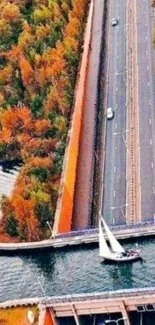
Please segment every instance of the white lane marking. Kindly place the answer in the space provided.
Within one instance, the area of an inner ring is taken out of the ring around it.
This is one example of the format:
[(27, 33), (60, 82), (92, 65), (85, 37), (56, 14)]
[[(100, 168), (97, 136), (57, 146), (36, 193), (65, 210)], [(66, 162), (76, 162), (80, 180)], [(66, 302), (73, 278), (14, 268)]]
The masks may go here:
[(115, 110), (117, 110), (117, 103), (115, 106)]
[(116, 166), (114, 166), (114, 174), (116, 171)]
[(150, 107), (151, 103), (150, 99), (148, 99), (148, 100), (148, 104)]
[(152, 139), (150, 139), (150, 145), (152, 145)]
[(118, 87), (116, 87), (116, 92), (118, 92)]
[(148, 51), (146, 50), (145, 54), (146, 52), (146, 55), (148, 55)]
[(114, 190), (113, 196), (115, 197), (116, 195), (116, 191)]
[(147, 66), (147, 71), (149, 71), (149, 66)]
[(152, 122), (150, 118), (149, 121), (150, 126)]
[(116, 75), (118, 75), (118, 69), (116, 72)]
[(145, 36), (145, 40), (147, 40), (147, 36)]
[(115, 145), (115, 150), (117, 150), (117, 147)]
[(152, 167), (152, 170), (154, 165), (152, 161), (151, 163), (151, 169)]
[[(117, 61), (119, 57), (117, 54)], [(119, 46), (119, 43), (118, 44)]]
[(147, 27), (147, 24), (145, 24), (145, 27)]
[(117, 123), (115, 123), (115, 129), (117, 129)]
[(118, 16), (118, 20), (120, 18), (119, 14)]
[(147, 85), (150, 86), (150, 82), (148, 82)]
[(155, 189), (153, 185), (152, 191), (153, 189), (153, 194), (155, 194)]

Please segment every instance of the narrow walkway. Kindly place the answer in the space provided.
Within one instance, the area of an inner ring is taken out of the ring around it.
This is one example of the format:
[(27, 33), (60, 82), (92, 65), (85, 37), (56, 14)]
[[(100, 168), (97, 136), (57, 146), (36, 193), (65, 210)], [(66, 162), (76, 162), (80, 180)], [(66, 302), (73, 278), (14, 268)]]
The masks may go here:
[(9, 172), (4, 172), (0, 166), (0, 200), (3, 195), (10, 195), (13, 189), (17, 176), (18, 172), (14, 170), (10, 170)]
[(77, 170), (77, 177), (75, 189), (74, 203), (73, 218), (73, 229), (86, 228), (90, 223), (89, 216), (92, 191), (92, 180), (93, 182), (92, 168), (94, 156), (94, 140), (96, 117), (96, 103), (97, 91), (98, 73), (100, 57), (101, 43), (103, 28), (104, 0), (94, 0), (94, 12), (92, 32), (91, 48), (88, 69), (86, 85), (84, 109), (82, 130), (81, 134), (80, 143), (79, 156)]

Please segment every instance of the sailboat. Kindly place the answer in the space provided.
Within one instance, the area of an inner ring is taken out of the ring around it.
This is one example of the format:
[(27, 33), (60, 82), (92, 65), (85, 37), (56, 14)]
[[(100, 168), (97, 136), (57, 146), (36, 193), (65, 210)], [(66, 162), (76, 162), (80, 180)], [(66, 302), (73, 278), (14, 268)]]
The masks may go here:
[[(104, 260), (116, 262), (130, 262), (139, 260), (141, 257), (139, 251), (140, 250), (132, 250), (126, 251), (117, 240), (114, 236), (102, 217), (101, 217), (99, 221), (99, 254)], [(103, 227), (104, 229), (109, 241), (110, 247), (108, 245), (105, 239), (103, 231)]]

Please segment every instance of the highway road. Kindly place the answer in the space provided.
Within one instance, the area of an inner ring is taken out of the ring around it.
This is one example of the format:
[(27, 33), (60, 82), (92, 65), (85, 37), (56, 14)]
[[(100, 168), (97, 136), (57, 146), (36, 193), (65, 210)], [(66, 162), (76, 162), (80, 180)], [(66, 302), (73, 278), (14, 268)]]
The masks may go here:
[(155, 55), (152, 42), (152, 21), (153, 23), (152, 15), (151, 0), (136, 0), (137, 8), (137, 31), (138, 61), (138, 75), (139, 87), (138, 91), (139, 101), (139, 110), (140, 114), (139, 119), (140, 132), (139, 136), (140, 142), (140, 166), (141, 188), (141, 215), (142, 221), (149, 220), (154, 220), (155, 216), (155, 70), (154, 66), (155, 62)]
[(102, 212), (105, 219), (108, 224), (125, 224), (126, 184), (126, 108), (126, 0), (111, 0), (110, 20), (110, 24), (113, 17), (117, 18), (119, 21), (118, 25), (114, 27), (110, 26), (109, 58), (109, 71), (108, 94), (108, 107), (112, 107), (114, 111), (114, 119), (107, 121), (106, 142), (105, 172), (104, 179), (104, 184), (103, 207)]

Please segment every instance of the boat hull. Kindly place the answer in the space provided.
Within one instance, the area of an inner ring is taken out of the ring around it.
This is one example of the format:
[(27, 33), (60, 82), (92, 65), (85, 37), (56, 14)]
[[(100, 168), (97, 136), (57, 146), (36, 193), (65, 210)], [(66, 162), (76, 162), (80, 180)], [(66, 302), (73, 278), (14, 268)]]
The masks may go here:
[(139, 255), (135, 256), (132, 256), (119, 258), (118, 256), (118, 258), (114, 257), (102, 257), (104, 262), (109, 263), (128, 263), (126, 262), (130, 263), (135, 262), (139, 260), (142, 260), (142, 257)]

